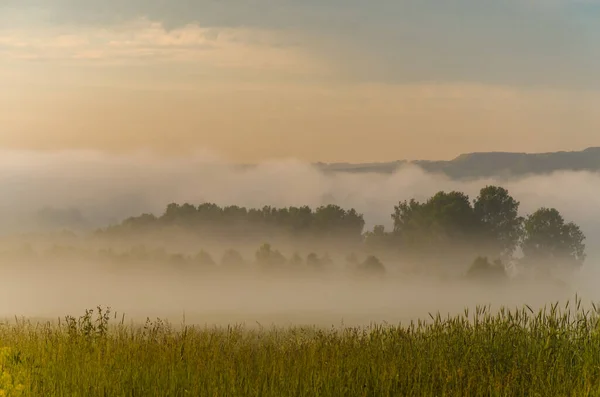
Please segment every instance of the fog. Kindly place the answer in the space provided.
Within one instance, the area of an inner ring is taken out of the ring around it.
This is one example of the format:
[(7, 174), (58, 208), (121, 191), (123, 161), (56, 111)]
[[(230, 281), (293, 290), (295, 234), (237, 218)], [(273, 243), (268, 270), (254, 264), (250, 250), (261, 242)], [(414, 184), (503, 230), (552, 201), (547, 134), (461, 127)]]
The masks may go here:
[(251, 325), (276, 323), (280, 324), (363, 325), (372, 322), (395, 322), (428, 317), (429, 312), (460, 313), (464, 307), (487, 304), (517, 306), (527, 303), (534, 306), (558, 300), (572, 299), (577, 293), (587, 300), (600, 299), (596, 286), (600, 279), (598, 241), (600, 237), (600, 175), (586, 172), (567, 172), (502, 180), (455, 181), (439, 175), (428, 174), (415, 167), (406, 167), (393, 174), (325, 174), (309, 164), (294, 160), (271, 161), (244, 169), (212, 154), (203, 153), (183, 158), (160, 158), (147, 153), (109, 155), (96, 152), (32, 153), (34, 152), (0, 152), (0, 214), (3, 220), (0, 229), (4, 236), (27, 231), (35, 231), (35, 224), (30, 222), (30, 215), (44, 207), (62, 209), (77, 208), (88, 222), (88, 228), (102, 227), (145, 212), (161, 213), (169, 202), (233, 204), (249, 207), (318, 205), (332, 203), (363, 213), (369, 229), (376, 224), (392, 225), (390, 215), (398, 201), (413, 198), (424, 200), (439, 190), (460, 190), (475, 198), (479, 189), (487, 184), (501, 184), (520, 202), (523, 215), (540, 207), (556, 207), (566, 219), (580, 225), (587, 238), (588, 259), (582, 272), (564, 286), (531, 282), (492, 287), (455, 281), (426, 280), (394, 275), (381, 280), (361, 280), (345, 277), (271, 278), (258, 274), (201, 277), (162, 269), (120, 271), (94, 264), (60, 265), (37, 263), (15, 266), (3, 262), (0, 280), (0, 316), (25, 316), (49, 318), (82, 314), (83, 309), (103, 305), (138, 320), (157, 317), (202, 324), (225, 324), (241, 322)]
[[(476, 305), (491, 305), (493, 310), (503, 306), (520, 309), (524, 302), (535, 308), (556, 301), (574, 300), (576, 289), (554, 285), (526, 283), (503, 286), (478, 285), (457, 281), (437, 281), (430, 279), (404, 279), (393, 277), (377, 280), (361, 280), (349, 277), (271, 277), (262, 275), (192, 277), (163, 271), (151, 271), (143, 273), (115, 274), (87, 269), (59, 267), (28, 272), (20, 271), (8, 272), (0, 283), (0, 312), (8, 318), (14, 315), (54, 321), (58, 316), (83, 314), (84, 310), (101, 305), (117, 311), (119, 320), (124, 312), (128, 321), (142, 322), (148, 317), (166, 319), (175, 325), (182, 324), (215, 325), (244, 324), (252, 327), (258, 325), (281, 325), (358, 326), (379, 323), (399, 324), (429, 318), (427, 313), (461, 314), (466, 306), (474, 310)], [(581, 296), (588, 301), (593, 297), (591, 288)]]

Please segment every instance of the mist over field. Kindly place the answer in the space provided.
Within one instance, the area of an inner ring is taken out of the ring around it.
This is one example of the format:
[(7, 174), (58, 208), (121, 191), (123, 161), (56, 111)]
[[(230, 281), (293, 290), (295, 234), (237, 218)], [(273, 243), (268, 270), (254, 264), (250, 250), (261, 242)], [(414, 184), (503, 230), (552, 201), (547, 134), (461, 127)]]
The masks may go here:
[[(524, 215), (540, 207), (556, 207), (565, 218), (578, 224), (585, 234), (588, 256), (583, 270), (564, 286), (530, 282), (501, 287), (467, 284), (461, 281), (444, 281), (412, 278), (393, 273), (384, 280), (364, 280), (340, 277), (274, 278), (260, 275), (194, 276), (167, 268), (122, 270), (108, 269), (96, 263), (60, 264), (28, 263), (15, 267), (3, 262), (0, 283), (0, 315), (54, 318), (100, 305), (109, 306), (131, 318), (159, 317), (178, 322), (185, 316), (187, 322), (217, 324), (244, 322), (248, 324), (293, 323), (332, 325), (406, 321), (427, 317), (429, 312), (461, 313), (464, 307), (482, 304), (517, 306), (527, 303), (533, 306), (573, 298), (577, 292), (585, 299), (600, 299), (597, 292), (600, 227), (600, 174), (585, 172), (564, 172), (511, 179), (458, 181), (439, 175), (429, 174), (415, 167), (405, 167), (392, 174), (323, 173), (314, 166), (295, 160), (276, 160), (244, 168), (210, 154), (173, 159), (144, 153), (132, 155), (109, 155), (96, 152), (64, 152), (42, 153), (6, 151), (0, 154), (0, 199), (1, 231), (6, 238), (24, 232), (51, 230), (52, 223), (41, 225), (38, 211), (45, 208), (79, 211), (64, 213), (67, 219), (61, 227), (85, 233), (146, 212), (161, 214), (167, 204), (212, 202), (221, 205), (237, 205), (255, 208), (269, 205), (277, 207), (332, 204), (355, 209), (364, 215), (367, 230), (380, 223), (391, 228), (393, 207), (400, 201), (412, 198), (423, 200), (441, 190), (459, 190), (475, 198), (480, 188), (490, 184), (503, 185), (521, 204), (520, 212)], [(255, 250), (256, 246), (231, 248)], [(385, 263), (393, 271), (394, 263)]]
[(474, 310), (477, 305), (490, 305), (493, 311), (503, 306), (514, 309), (527, 304), (536, 309), (556, 301), (574, 301), (576, 292), (586, 301), (600, 298), (593, 283), (566, 287), (549, 283), (518, 283), (508, 286), (479, 285), (457, 281), (445, 281), (411, 277), (388, 277), (382, 280), (359, 279), (340, 276), (334, 277), (277, 278), (259, 275), (209, 277), (182, 275), (168, 269), (125, 274), (81, 267), (45, 267), (39, 263), (25, 270), (3, 271), (4, 276), (0, 284), (0, 313), (9, 319), (13, 316), (54, 320), (68, 313), (80, 314), (99, 305), (112, 307), (119, 319), (124, 312), (128, 321), (143, 322), (148, 317), (165, 319), (177, 326), (183, 322), (202, 326), (242, 324), (250, 327), (278, 325), (335, 326), (364, 326), (372, 323), (405, 324), (413, 321), (430, 319), (428, 314), (461, 315), (466, 307)]
[[(422, 200), (441, 190), (458, 190), (475, 197), (479, 189), (487, 184), (498, 184), (508, 189), (513, 196), (521, 202), (521, 211), (525, 213), (541, 206), (556, 207), (568, 218), (581, 225), (591, 242), (593, 233), (600, 229), (600, 174), (588, 172), (560, 172), (547, 175), (535, 175), (511, 179), (456, 181), (441, 175), (429, 174), (416, 167), (407, 166), (392, 174), (321, 173), (316, 166), (292, 159), (267, 161), (252, 167), (243, 168), (209, 153), (177, 158), (157, 157), (144, 152), (134, 155), (110, 155), (98, 152), (84, 151), (44, 152), (4, 151), (0, 153), (0, 187), (3, 193), (0, 199), (0, 209), (4, 218), (13, 222), (4, 222), (0, 227), (4, 232), (12, 232), (21, 227), (35, 227), (17, 221), (18, 217), (25, 217), (45, 207), (63, 210), (74, 208), (79, 210), (92, 227), (98, 227), (146, 212), (160, 214), (168, 202), (191, 203), (213, 202), (219, 205), (237, 205), (256, 208), (268, 205), (280, 207), (308, 205), (312, 207), (332, 203), (348, 208), (353, 208), (364, 214), (367, 229), (376, 224), (391, 225), (390, 212), (399, 201), (412, 198)], [(587, 248), (594, 250), (594, 244), (589, 244)]]
[(183, 0), (0, 0), (0, 397), (117, 396), (171, 397), (192, 396), (330, 397), (345, 396), (600, 396), (600, 78), (600, 0), (247, 1)]

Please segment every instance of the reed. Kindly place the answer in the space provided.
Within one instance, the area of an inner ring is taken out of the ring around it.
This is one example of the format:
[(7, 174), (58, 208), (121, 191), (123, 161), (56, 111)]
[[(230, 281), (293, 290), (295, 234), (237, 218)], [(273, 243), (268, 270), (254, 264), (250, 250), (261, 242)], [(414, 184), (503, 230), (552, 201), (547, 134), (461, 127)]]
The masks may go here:
[(595, 304), (587, 311), (577, 297), (574, 303), (553, 304), (537, 312), (526, 306), (519, 310), (501, 309), (492, 313), (489, 307), (478, 307), (455, 318), (432, 314), (428, 319), (401, 326), (374, 325), (362, 328), (288, 328), (252, 329), (241, 326), (222, 328), (176, 327), (160, 320), (148, 321), (142, 326), (127, 325), (123, 318), (101, 308), (88, 311), (80, 318), (68, 317), (57, 323), (37, 323), (25, 320), (1, 324), (0, 339), (2, 347), (0, 395), (65, 396), (320, 396), (591, 396), (600, 395), (600, 325)]

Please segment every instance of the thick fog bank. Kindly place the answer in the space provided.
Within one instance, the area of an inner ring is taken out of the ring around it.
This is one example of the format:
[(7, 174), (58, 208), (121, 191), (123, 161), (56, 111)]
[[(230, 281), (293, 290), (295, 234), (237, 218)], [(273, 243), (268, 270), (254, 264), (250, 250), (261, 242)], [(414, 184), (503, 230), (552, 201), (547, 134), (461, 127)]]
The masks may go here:
[(34, 263), (17, 269), (4, 267), (0, 281), (0, 317), (11, 318), (18, 316), (53, 320), (68, 314), (77, 316), (99, 305), (118, 311), (118, 319), (123, 312), (129, 321), (144, 322), (147, 317), (165, 319), (177, 325), (185, 320), (186, 324), (211, 325), (244, 324), (254, 327), (258, 323), (264, 326), (273, 325), (365, 326), (371, 323), (387, 323), (394, 324), (429, 318), (429, 313), (460, 314), (468, 307), (473, 311), (477, 305), (491, 305), (494, 310), (503, 306), (514, 309), (527, 304), (535, 309), (556, 301), (574, 300), (576, 293), (582, 298), (584, 304), (600, 300), (600, 294), (595, 284), (583, 277), (566, 284), (536, 281), (513, 281), (502, 284), (491, 284), (461, 280), (440, 280), (394, 274), (381, 278), (360, 278), (341, 275), (316, 275), (301, 277), (272, 276), (256, 273), (235, 273), (228, 275), (202, 275), (157, 268), (141, 271), (121, 272), (84, 264), (46, 267)]
[(146, 154), (114, 156), (88, 152), (72, 152), (45, 154), (21, 152), (0, 153), (0, 200), (1, 232), (7, 234), (34, 229), (39, 226), (31, 214), (45, 207), (63, 210), (67, 221), (88, 230), (146, 212), (161, 213), (169, 202), (212, 202), (222, 205), (238, 205), (250, 207), (319, 205), (333, 203), (363, 213), (369, 229), (376, 224), (392, 225), (390, 215), (398, 201), (413, 198), (424, 200), (439, 190), (460, 190), (475, 198), (480, 188), (488, 184), (501, 184), (520, 202), (522, 215), (541, 207), (556, 207), (567, 220), (578, 223), (587, 237), (588, 260), (582, 272), (564, 288), (553, 284), (524, 283), (501, 287), (397, 278), (374, 281), (304, 279), (300, 280), (244, 279), (237, 278), (219, 279), (193, 277), (167, 272), (149, 272), (130, 275), (92, 269), (86, 266), (57, 267), (40, 264), (19, 269), (2, 266), (0, 280), (0, 316), (18, 315), (54, 318), (68, 314), (75, 315), (98, 305), (108, 306), (135, 319), (165, 317), (177, 323), (183, 319), (195, 323), (266, 323), (364, 324), (386, 321), (392, 323), (427, 317), (429, 312), (462, 312), (463, 307), (483, 304), (518, 306), (527, 303), (533, 305), (572, 298), (577, 291), (587, 301), (600, 299), (597, 287), (600, 276), (598, 268), (600, 229), (600, 175), (586, 172), (564, 172), (551, 175), (525, 177), (501, 182), (493, 180), (455, 181), (408, 166), (391, 175), (373, 174), (325, 174), (308, 164), (293, 160), (267, 162), (251, 168), (240, 168), (214, 157), (204, 155), (175, 159), (159, 158)]
[(443, 176), (429, 174), (415, 167), (406, 167), (393, 174), (325, 174), (309, 164), (293, 160), (270, 161), (248, 168), (239, 167), (213, 156), (205, 154), (181, 158), (159, 158), (146, 153), (119, 156), (85, 151), (44, 153), (4, 151), (0, 153), (0, 211), (6, 220), (0, 227), (5, 233), (25, 224), (24, 216), (47, 207), (65, 210), (76, 207), (89, 227), (100, 226), (146, 212), (162, 213), (167, 203), (174, 202), (212, 202), (222, 205), (238, 205), (250, 207), (275, 206), (315, 206), (332, 203), (348, 208), (352, 207), (364, 214), (368, 227), (378, 224), (391, 225), (390, 215), (398, 201), (411, 198), (424, 199), (441, 190), (458, 190), (466, 192), (474, 198), (481, 187), (487, 184), (502, 184), (521, 204), (522, 212), (527, 213), (541, 206), (555, 207), (568, 219), (577, 222), (592, 241), (600, 230), (600, 174), (584, 172), (563, 172), (550, 175), (524, 177), (502, 182), (491, 179), (472, 181), (455, 181)]

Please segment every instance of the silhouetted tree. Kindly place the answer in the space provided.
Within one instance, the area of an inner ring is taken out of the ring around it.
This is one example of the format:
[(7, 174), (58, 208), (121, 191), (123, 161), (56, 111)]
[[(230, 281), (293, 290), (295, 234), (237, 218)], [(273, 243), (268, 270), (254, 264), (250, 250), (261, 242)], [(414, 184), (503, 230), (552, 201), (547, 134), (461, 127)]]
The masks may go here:
[(370, 255), (358, 266), (358, 270), (362, 273), (368, 275), (383, 275), (386, 271), (384, 266), (380, 260), (376, 256)]
[(385, 226), (381, 225), (377, 225), (373, 227), (373, 231), (367, 231), (364, 236), (364, 245), (367, 252), (381, 252), (389, 250), (395, 248), (396, 239), (394, 233), (389, 233), (385, 231)]
[(201, 250), (201, 251), (197, 253), (194, 259), (195, 263), (199, 265), (204, 267), (215, 266), (216, 264), (214, 260), (211, 255), (207, 252), (203, 250)]
[(307, 266), (313, 268), (321, 268), (322, 266), (321, 260), (318, 257), (316, 253), (309, 253), (307, 257), (306, 262)]
[(360, 262), (356, 254), (355, 253), (351, 253), (346, 257), (346, 261), (349, 267), (352, 268), (357, 268)]
[(353, 209), (347, 211), (336, 205), (329, 205), (320, 207), (315, 210), (313, 223), (315, 232), (319, 235), (329, 237), (337, 237), (344, 238), (358, 242), (360, 241), (365, 222), (362, 215), (359, 214)]
[(424, 203), (420, 203), (414, 200), (402, 202), (396, 207), (392, 218), (394, 222), (394, 232), (410, 243), (422, 243), (461, 242), (467, 238), (476, 235), (479, 230), (479, 223), (467, 195), (460, 192), (439, 192)]
[(524, 234), (521, 246), (523, 254), (522, 262), (526, 264), (581, 266), (586, 258), (584, 240), (585, 236), (578, 226), (572, 222), (566, 223), (559, 211), (553, 208), (541, 208), (528, 216), (524, 223)]
[(221, 261), (221, 266), (232, 267), (242, 267), (245, 263), (243, 258), (239, 252), (233, 249), (228, 249), (223, 255)]
[(178, 266), (180, 267), (185, 265), (188, 263), (187, 258), (183, 254), (177, 253), (175, 254), (171, 254), (169, 257), (169, 262), (171, 265)]
[(460, 192), (439, 192), (423, 203), (412, 200), (399, 203), (395, 208), (392, 218), (394, 222), (394, 234), (405, 255), (416, 256), (415, 260), (420, 263), (447, 263), (463, 264), (467, 257), (471, 257), (478, 249), (477, 239), (482, 226), (476, 216), (468, 196)]
[(467, 277), (471, 279), (480, 280), (499, 281), (503, 280), (507, 278), (506, 270), (504, 266), (500, 260), (496, 260), (494, 263), (490, 263), (487, 257), (478, 256), (473, 262), (467, 272)]
[(147, 231), (151, 229), (156, 227), (158, 222), (158, 218), (152, 214), (143, 214), (136, 217), (130, 217), (126, 219), (119, 225), (115, 225), (108, 228), (106, 232), (136, 232)]
[(324, 241), (335, 239), (352, 243), (360, 243), (364, 222), (363, 216), (353, 209), (347, 210), (335, 205), (322, 206), (313, 211), (309, 206), (282, 208), (276, 208), (268, 206), (258, 209), (248, 209), (237, 206), (220, 207), (212, 203), (204, 203), (197, 207), (188, 203), (181, 204), (171, 203), (166, 208), (163, 214), (159, 217), (149, 214), (128, 218), (119, 225), (109, 227), (104, 234), (113, 235), (121, 233), (131, 233), (143, 231), (161, 230), (162, 227), (177, 228), (202, 233), (217, 232), (221, 234), (225, 234), (230, 238), (252, 236), (256, 238), (268, 238), (282, 235), (289, 237), (307, 237), (318, 238)]
[(480, 194), (474, 202), (474, 210), (476, 218), (481, 222), (482, 229), (480, 237), (484, 246), (486, 251), (495, 258), (501, 258), (507, 260), (511, 258), (517, 246), (522, 234), (523, 218), (518, 215), (519, 205), (520, 203), (510, 196), (507, 190), (501, 187), (493, 186), (487, 186), (481, 190)]
[(328, 253), (326, 253), (320, 260), (321, 266), (324, 267), (330, 267), (334, 263), (332, 259)]
[(296, 251), (290, 259), (290, 265), (295, 266), (293, 267), (298, 267), (302, 265), (304, 263), (302, 258)]
[(280, 252), (271, 248), (270, 244), (265, 243), (258, 249), (255, 255), (257, 263), (261, 266), (269, 268), (273, 268), (280, 267), (285, 265), (286, 259)]

